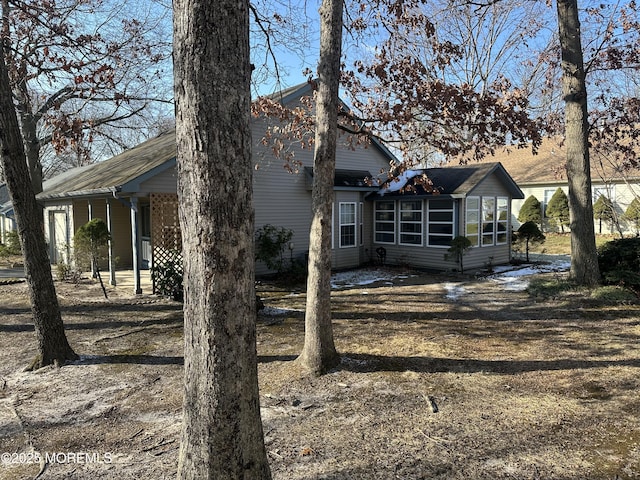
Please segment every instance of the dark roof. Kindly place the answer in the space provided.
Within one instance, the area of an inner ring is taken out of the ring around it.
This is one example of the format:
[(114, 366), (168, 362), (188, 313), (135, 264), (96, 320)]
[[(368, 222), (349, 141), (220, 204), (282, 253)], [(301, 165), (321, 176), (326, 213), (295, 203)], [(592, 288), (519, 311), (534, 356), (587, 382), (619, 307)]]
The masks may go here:
[(139, 187), (139, 183), (150, 177), (175, 165), (176, 149), (175, 131), (158, 136), (105, 161), (65, 172), (47, 181), (43, 186), (43, 192), (38, 195), (38, 200), (63, 197), (101, 195), (118, 192), (135, 192)]
[[(374, 191), (378, 189), (378, 185), (372, 185), (367, 182), (367, 179), (375, 180), (371, 173), (365, 170), (335, 169), (334, 186), (337, 189), (345, 188), (346, 189), (357, 189), (370, 191)], [(309, 167), (304, 167), (305, 172), (308, 176), (308, 179), (311, 181), (313, 177), (313, 168)], [(311, 183), (309, 185), (311, 188)]]
[[(493, 174), (497, 175), (505, 186), (512, 198), (524, 198), (524, 194), (499, 162), (493, 163), (481, 163), (470, 165), (450, 167), (429, 168), (411, 171), (420, 174), (424, 174), (432, 183), (434, 188), (439, 194), (457, 197), (464, 197), (471, 194), (473, 190), (489, 176)], [(416, 186), (415, 180), (417, 176), (408, 175), (399, 181), (391, 180), (374, 197), (397, 198), (411, 196), (431, 196), (435, 194), (427, 191), (419, 182)], [(406, 191), (405, 186), (412, 186), (414, 191)]]

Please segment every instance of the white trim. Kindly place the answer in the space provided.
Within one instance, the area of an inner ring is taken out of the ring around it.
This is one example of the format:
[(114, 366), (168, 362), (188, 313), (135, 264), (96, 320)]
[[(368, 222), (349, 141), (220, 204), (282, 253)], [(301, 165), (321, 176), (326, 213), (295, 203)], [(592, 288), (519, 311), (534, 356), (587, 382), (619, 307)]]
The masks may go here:
[[(400, 200), (398, 203), (398, 244), (403, 246), (422, 247), (424, 243), (424, 202), (420, 199), (407, 200)], [(402, 213), (419, 213), (420, 215), (419, 221), (411, 220), (402, 220)], [(402, 225), (419, 225), (419, 233), (411, 232), (403, 232)], [(419, 203), (419, 210), (415, 209), (403, 210), (402, 205), (405, 203)], [(404, 235), (411, 237), (419, 237), (419, 243), (410, 243), (402, 241)]]

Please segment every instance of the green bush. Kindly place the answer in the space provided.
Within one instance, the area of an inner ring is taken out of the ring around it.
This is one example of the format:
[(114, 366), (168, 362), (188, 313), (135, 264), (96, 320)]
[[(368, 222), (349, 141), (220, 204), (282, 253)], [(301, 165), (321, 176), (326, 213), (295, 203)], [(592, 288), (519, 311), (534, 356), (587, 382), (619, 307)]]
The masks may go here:
[(561, 188), (558, 188), (548, 203), (546, 210), (546, 215), (555, 226), (560, 228), (560, 229), (564, 234), (564, 228), (570, 225), (570, 211), (567, 196)]
[(3, 242), (0, 242), (0, 256), (19, 255), (21, 254), (21, 247), (18, 232), (14, 230), (5, 233)]
[(525, 201), (521, 207), (517, 218), (520, 223), (532, 222), (537, 225), (541, 225), (542, 221), (542, 214), (541, 205), (539, 201), (535, 196), (531, 195)]
[(640, 293), (640, 237), (622, 238), (613, 240), (602, 245), (598, 250), (598, 260), (601, 274), (604, 283), (610, 285), (618, 285), (626, 287)]
[(275, 270), (280, 274), (284, 269), (285, 263), (284, 256), (284, 252), (293, 236), (293, 231), (282, 227), (278, 227), (267, 224), (256, 231), (255, 246), (255, 258), (264, 262), (270, 270)]
[(524, 245), (526, 254), (526, 261), (529, 262), (529, 253), (531, 245), (544, 243), (546, 237), (540, 230), (534, 221), (527, 221), (520, 226), (515, 234), (516, 242)]

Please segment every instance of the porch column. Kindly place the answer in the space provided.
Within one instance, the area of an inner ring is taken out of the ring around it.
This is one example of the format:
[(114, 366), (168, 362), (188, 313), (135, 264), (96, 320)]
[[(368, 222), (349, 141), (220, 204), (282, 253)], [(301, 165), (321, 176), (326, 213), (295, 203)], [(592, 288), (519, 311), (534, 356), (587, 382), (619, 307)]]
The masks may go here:
[(135, 196), (130, 198), (131, 208), (131, 232), (132, 250), (133, 262), (134, 284), (134, 294), (142, 294), (140, 275), (139, 241), (139, 234), (140, 228), (139, 223), (138, 200)]
[(113, 238), (113, 229), (111, 213), (111, 202), (108, 197), (106, 200), (106, 220), (107, 226), (110, 236), (108, 243), (108, 255), (109, 277), (109, 282), (111, 286), (116, 286), (116, 278), (114, 261), (112, 240)]
[[(91, 200), (89, 198), (88, 203), (88, 221), (91, 221), (93, 218), (93, 208)], [(91, 261), (91, 267), (90, 265), (91, 270), (91, 274), (93, 279), (97, 278), (97, 273), (93, 261)]]

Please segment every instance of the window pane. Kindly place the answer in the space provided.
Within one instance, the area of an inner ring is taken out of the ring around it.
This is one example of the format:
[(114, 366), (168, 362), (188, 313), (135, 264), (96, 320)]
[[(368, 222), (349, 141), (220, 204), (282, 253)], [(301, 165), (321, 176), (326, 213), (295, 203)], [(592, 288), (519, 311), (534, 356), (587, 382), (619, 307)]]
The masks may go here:
[(395, 239), (394, 237), (394, 233), (376, 233), (375, 238), (376, 242), (383, 243), (394, 243)]
[(420, 201), (402, 201), (400, 206), (401, 210), (421, 210), (422, 208), (422, 202)]
[(401, 222), (406, 221), (408, 221), (421, 222), (422, 218), (422, 214), (418, 211), (419, 212), (401, 212), (400, 217)]
[(430, 227), (429, 232), (430, 234), (434, 233), (439, 234), (447, 234), (452, 235), (453, 233), (453, 225), (451, 224), (431, 224)]
[(483, 221), (488, 222), (494, 220), (495, 212), (495, 198), (482, 198)]
[(452, 237), (448, 236), (442, 236), (430, 235), (429, 238), (429, 245), (434, 246), (449, 246), (451, 245)]
[(433, 211), (429, 213), (429, 222), (452, 222), (453, 220), (453, 213), (451, 212), (433, 212)]
[(430, 199), (428, 204), (430, 210), (452, 210), (453, 208), (453, 204), (452, 200), (445, 200), (447, 199), (438, 200)]
[(422, 225), (418, 223), (402, 223), (400, 231), (403, 233), (412, 233), (421, 234), (422, 230)]

